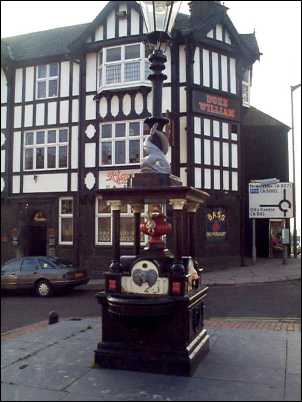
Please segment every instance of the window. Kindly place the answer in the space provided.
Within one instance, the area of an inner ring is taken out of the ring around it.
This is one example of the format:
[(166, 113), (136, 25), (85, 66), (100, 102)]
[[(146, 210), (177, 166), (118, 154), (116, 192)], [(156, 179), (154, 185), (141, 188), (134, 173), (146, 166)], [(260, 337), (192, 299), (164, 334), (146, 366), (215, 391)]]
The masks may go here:
[[(112, 217), (110, 207), (104, 201), (100, 199), (96, 199), (96, 245), (112, 245)], [(120, 221), (120, 241), (122, 245), (133, 245), (134, 239), (134, 217), (130, 205), (123, 204), (121, 208)], [(146, 242), (147, 237), (141, 232), (141, 243), (143, 246)], [(145, 208), (145, 214), (140, 215), (142, 224), (147, 211), (147, 205)]]
[(11, 273), (19, 271), (20, 267), (20, 262), (16, 259), (15, 259), (7, 262), (1, 270), (2, 271), (6, 273)]
[(132, 83), (146, 81), (150, 72), (149, 67), (149, 63), (147, 59), (147, 55), (144, 44), (140, 43), (102, 49), (99, 53), (98, 62), (98, 82), (99, 88), (106, 86), (113, 86), (128, 85)]
[(244, 72), (242, 82), (242, 102), (243, 106), (249, 107), (250, 105), (250, 95), (251, 77), (250, 79), (251, 73), (249, 69), (248, 69)]
[(100, 125), (100, 166), (115, 165), (124, 165), (139, 164), (143, 154), (143, 146), (144, 130), (144, 123), (141, 121), (132, 121), (128, 122), (106, 123)]
[(73, 199), (71, 198), (63, 198), (59, 199), (59, 244), (73, 244)]
[(21, 272), (32, 272), (38, 270), (40, 267), (37, 259), (35, 258), (26, 258), (24, 259), (23, 259), (21, 267)]
[(24, 145), (24, 170), (39, 170), (60, 169), (68, 168), (68, 130), (64, 128), (60, 129), (54, 129), (25, 132)]
[(59, 71), (59, 63), (52, 63), (47, 65), (41, 65), (37, 66), (36, 71), (36, 96), (38, 99), (49, 98), (58, 96)]

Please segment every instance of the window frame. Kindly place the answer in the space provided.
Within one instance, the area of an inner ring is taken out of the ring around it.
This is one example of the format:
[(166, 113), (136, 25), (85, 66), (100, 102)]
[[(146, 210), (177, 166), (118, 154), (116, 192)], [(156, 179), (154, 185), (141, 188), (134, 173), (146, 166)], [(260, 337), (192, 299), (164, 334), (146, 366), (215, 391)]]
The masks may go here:
[[(59, 87), (60, 67), (60, 63), (58, 62), (53, 62), (55, 63), (44, 64), (40, 64), (36, 66), (36, 81), (35, 85), (36, 89), (36, 99), (39, 100), (57, 98), (59, 95)], [(57, 80), (57, 91), (56, 95), (51, 96), (47, 95), (49, 94), (49, 81), (53, 81), (51, 80)], [(38, 94), (38, 83), (40, 82), (45, 82), (46, 84), (46, 96), (44, 97), (39, 97)], [(39, 78), (38, 75), (39, 67), (41, 66), (46, 66), (46, 77)], [(50, 65), (53, 64), (57, 64), (57, 68), (58, 72), (56, 76), (50, 76)]]
[[(129, 120), (125, 121), (105, 122), (100, 124), (99, 145), (99, 167), (111, 167), (115, 166), (119, 167), (128, 166), (135, 166), (139, 165), (142, 159), (143, 155), (143, 145), (145, 137), (144, 132), (144, 120)], [(130, 154), (130, 140), (140, 140), (140, 153), (138, 162), (130, 162), (129, 158)], [(112, 164), (104, 164), (102, 158), (102, 143), (112, 143), (111, 153), (112, 151)], [(115, 153), (116, 147), (116, 142), (122, 142), (125, 141), (125, 163), (115, 163), (116, 157)], [(140, 127), (139, 135), (131, 136), (130, 133), (130, 123), (139, 123)], [(116, 125), (125, 123), (125, 137), (116, 137)], [(102, 127), (106, 125), (111, 125), (111, 132), (112, 134), (110, 138), (102, 138)]]
[[(59, 210), (58, 208), (59, 216), (58, 222), (59, 226), (59, 229), (58, 234), (59, 232), (59, 237), (58, 241), (59, 245), (73, 245), (74, 234), (73, 236), (72, 234), (72, 241), (63, 241), (62, 238), (62, 219), (67, 218), (71, 218), (72, 220), (72, 226), (74, 231), (74, 217), (73, 219), (74, 206), (73, 197), (60, 197), (59, 200)], [(62, 213), (62, 201), (66, 201), (66, 200), (70, 201), (71, 199), (72, 203), (72, 213)]]
[[(251, 69), (249, 68), (247, 68), (244, 73), (242, 77), (242, 105), (246, 107), (250, 107), (250, 103), (251, 87)], [(248, 75), (248, 80), (247, 82), (244, 78), (244, 76), (247, 71)], [(247, 99), (245, 98), (245, 94), (247, 94)], [(246, 91), (244, 91), (244, 88), (246, 88)]]
[[(150, 82), (146, 77), (146, 63), (149, 63), (148, 59), (146, 56), (146, 49), (144, 43), (140, 42), (135, 42), (126, 44), (107, 47), (102, 48), (98, 53), (97, 60), (97, 74), (98, 92), (106, 88), (111, 89), (125, 87), (130, 87), (134, 85), (142, 84), (146, 85), (151, 86)], [(139, 62), (140, 68), (139, 67), (140, 75), (139, 80), (126, 81), (125, 76), (125, 68), (126, 64), (132, 63)], [(120, 82), (107, 83), (106, 72), (108, 66), (112, 66), (114, 65), (121, 65), (121, 78)], [(140, 58), (126, 59), (125, 55), (126, 51), (126, 47), (132, 46), (139, 45), (140, 47)], [(115, 49), (117, 48), (121, 48), (121, 59), (117, 61), (107, 62), (107, 51), (111, 49)]]
[[(32, 171), (43, 171), (64, 170), (68, 169), (69, 165), (69, 137), (70, 135), (68, 127), (62, 127), (58, 128), (54, 128), (34, 130), (28, 130), (24, 131), (23, 154), (23, 171), (29, 172)], [(47, 152), (48, 148), (53, 148), (56, 147), (56, 160), (55, 167), (48, 167), (48, 154)], [(59, 166), (59, 151), (60, 147), (67, 147), (67, 155), (66, 166), (62, 167)], [(44, 148), (44, 168), (37, 168), (37, 148)], [(26, 163), (25, 154), (28, 149), (33, 149), (33, 167), (30, 169), (26, 168)], [(47, 140), (49, 131), (56, 131), (56, 142), (50, 143), (49, 144)], [(67, 134), (67, 140), (63, 142), (60, 142), (60, 130), (66, 130)], [(40, 144), (37, 144), (37, 133), (44, 132), (44, 142)], [(26, 136), (31, 133), (33, 134), (33, 144), (26, 145)]]

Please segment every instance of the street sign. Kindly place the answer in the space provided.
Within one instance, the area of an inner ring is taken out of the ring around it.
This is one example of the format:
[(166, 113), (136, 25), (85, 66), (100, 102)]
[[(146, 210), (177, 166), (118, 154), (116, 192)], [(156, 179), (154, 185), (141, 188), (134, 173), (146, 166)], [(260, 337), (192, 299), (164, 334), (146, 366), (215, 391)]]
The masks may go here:
[(259, 183), (249, 183), (249, 217), (254, 219), (287, 218), (293, 218), (293, 183), (287, 183), (265, 184)]

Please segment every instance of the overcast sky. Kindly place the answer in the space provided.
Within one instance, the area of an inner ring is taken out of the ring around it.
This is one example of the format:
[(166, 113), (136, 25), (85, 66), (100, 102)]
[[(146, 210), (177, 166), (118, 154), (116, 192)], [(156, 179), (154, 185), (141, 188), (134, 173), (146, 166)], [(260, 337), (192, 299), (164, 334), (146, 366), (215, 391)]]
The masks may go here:
[[(260, 50), (263, 54), (260, 61), (254, 64), (251, 104), (291, 127), (290, 85), (295, 85), (301, 82), (301, 1), (224, 1), (225, 5), (229, 8), (228, 14), (239, 33), (249, 33), (255, 30)], [(107, 3), (106, 1), (1, 1), (1, 36), (6, 37), (64, 26), (91, 22)], [(301, 89), (297, 89), (294, 100), (295, 124), (295, 147), (297, 194), (297, 225), (299, 232), (301, 227)], [(292, 174), (292, 165), (291, 130), (289, 136), (290, 171)], [(187, 2), (183, 2), (182, 11), (187, 13)]]

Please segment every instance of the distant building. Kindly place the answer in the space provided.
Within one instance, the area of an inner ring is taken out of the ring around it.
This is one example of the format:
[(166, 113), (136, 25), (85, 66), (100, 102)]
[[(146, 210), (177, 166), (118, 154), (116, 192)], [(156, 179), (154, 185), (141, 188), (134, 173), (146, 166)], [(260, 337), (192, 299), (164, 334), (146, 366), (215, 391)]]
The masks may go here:
[[(97, 276), (104, 270), (111, 254), (111, 216), (107, 207), (100, 201), (97, 191), (112, 186), (125, 186), (130, 175), (138, 171), (143, 152), (143, 141), (146, 130), (142, 121), (151, 114), (152, 97), (148, 60), (150, 47), (144, 43), (145, 25), (137, 3), (133, 1), (113, 1), (108, 3), (92, 23), (55, 29), (3, 39), (1, 43), (1, 239), (3, 260), (19, 255), (56, 255), (71, 259)], [(207, 207), (199, 211), (199, 223), (195, 240), (200, 260), (209, 265), (227, 261), (250, 253), (250, 230), (247, 215), (247, 185), (249, 180), (270, 177), (288, 180), (288, 160), (287, 137), (288, 127), (249, 105), (253, 63), (261, 57), (254, 34), (239, 34), (227, 14), (227, 8), (218, 1), (193, 1), (191, 5), (191, 15), (180, 14), (177, 19), (173, 39), (167, 50), (166, 79), (163, 91), (163, 110), (170, 118), (171, 145), (169, 155), (173, 173), (181, 177), (183, 184), (206, 190), (211, 195)], [(121, 240), (124, 253), (132, 253), (133, 219), (130, 208), (126, 204), (122, 212)], [(258, 238), (265, 239), (261, 255), (269, 255), (269, 224), (268, 220), (258, 224), (266, 230)]]

